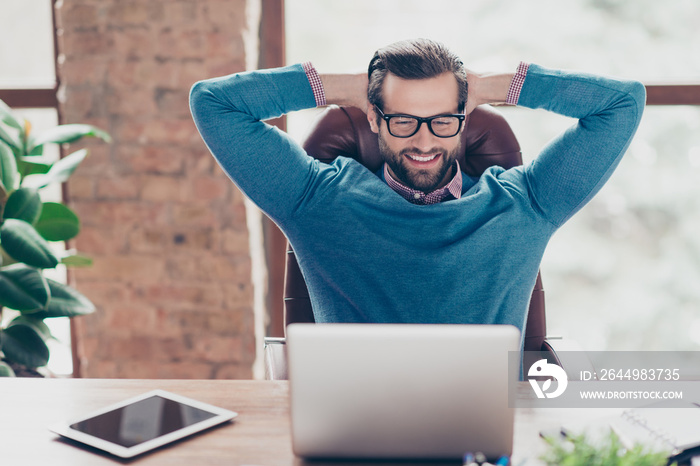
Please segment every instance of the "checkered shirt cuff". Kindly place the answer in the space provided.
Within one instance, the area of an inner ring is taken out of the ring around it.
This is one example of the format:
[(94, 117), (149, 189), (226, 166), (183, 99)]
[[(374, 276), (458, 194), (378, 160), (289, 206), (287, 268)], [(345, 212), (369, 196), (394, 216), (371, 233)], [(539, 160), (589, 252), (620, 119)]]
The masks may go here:
[(312, 89), (315, 99), (317, 107), (323, 106), (327, 105), (324, 89), (319, 75), (317, 71), (311, 63), (312, 62), (304, 62), (302, 66), (306, 74)]
[(522, 88), (529, 68), (529, 64), (527, 63), (521, 62), (512, 80), (508, 91), (506, 100), (506, 104), (511, 105), (517, 105)]

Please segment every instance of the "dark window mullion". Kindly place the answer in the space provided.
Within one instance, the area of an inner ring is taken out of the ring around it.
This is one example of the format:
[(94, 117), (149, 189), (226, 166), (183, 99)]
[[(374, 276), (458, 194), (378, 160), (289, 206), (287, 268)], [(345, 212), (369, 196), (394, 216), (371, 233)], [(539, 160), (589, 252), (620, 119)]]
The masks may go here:
[(647, 105), (700, 105), (700, 85), (647, 85)]
[(50, 108), (57, 109), (58, 105), (56, 90), (52, 89), (0, 89), (0, 100), (2, 100), (9, 106), (13, 108)]

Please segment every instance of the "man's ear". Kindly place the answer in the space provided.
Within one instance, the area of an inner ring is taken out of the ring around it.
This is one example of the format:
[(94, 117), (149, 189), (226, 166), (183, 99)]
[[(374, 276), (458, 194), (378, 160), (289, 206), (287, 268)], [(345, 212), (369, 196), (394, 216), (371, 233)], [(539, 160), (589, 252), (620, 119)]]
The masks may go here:
[(377, 124), (377, 115), (376, 113), (373, 105), (370, 105), (367, 112), (367, 118), (370, 125), (370, 127), (371, 131), (377, 134), (379, 133), (379, 128)]

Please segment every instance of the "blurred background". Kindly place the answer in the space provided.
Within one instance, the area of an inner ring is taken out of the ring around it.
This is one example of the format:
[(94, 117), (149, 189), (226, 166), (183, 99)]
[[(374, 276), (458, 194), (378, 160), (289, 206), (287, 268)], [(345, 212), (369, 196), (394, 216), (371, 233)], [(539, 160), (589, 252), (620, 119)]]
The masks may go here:
[[(73, 320), (73, 330), (67, 321), (53, 323), (51, 367), (55, 373), (95, 377), (243, 378), (261, 376), (260, 353), (262, 336), (282, 334), (279, 236), (213, 163), (188, 116), (187, 91), (196, 80), (251, 69), (311, 60), (321, 72), (361, 71), (377, 48), (399, 39), (424, 36), (445, 42), (475, 71), (513, 71), (520, 61), (641, 80), (649, 86), (650, 104), (626, 158), (600, 194), (553, 237), (542, 264), (549, 333), (573, 339), (589, 350), (696, 350), (700, 348), (700, 123), (699, 3), (691, 0), (583, 0), (559, 1), (457, 0), (353, 0), (147, 0), (0, 0), (0, 97), (40, 129), (60, 123), (92, 123), (110, 132), (115, 142), (106, 147), (86, 142), (91, 154), (64, 189), (45, 195), (66, 197), (81, 217), (82, 232), (71, 245), (94, 258), (93, 268), (56, 272), (96, 303), (96, 314)], [(573, 121), (539, 111), (499, 107), (519, 138), (525, 161), (532, 160), (544, 144)], [(299, 141), (318, 111), (292, 113), (282, 124)]]

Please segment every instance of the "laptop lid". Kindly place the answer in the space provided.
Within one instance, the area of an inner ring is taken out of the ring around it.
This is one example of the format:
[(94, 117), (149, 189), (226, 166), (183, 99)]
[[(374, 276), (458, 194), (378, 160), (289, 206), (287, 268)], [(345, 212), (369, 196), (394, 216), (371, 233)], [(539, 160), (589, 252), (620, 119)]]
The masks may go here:
[(404, 458), (458, 459), (467, 451), (480, 451), (491, 457), (512, 454), (514, 411), (508, 404), (508, 381), (517, 379), (517, 368), (509, 368), (508, 351), (519, 351), (520, 335), (516, 327), (501, 325), (339, 324), (293, 324), (287, 327), (287, 341), (293, 450), (297, 456), (313, 458)]

